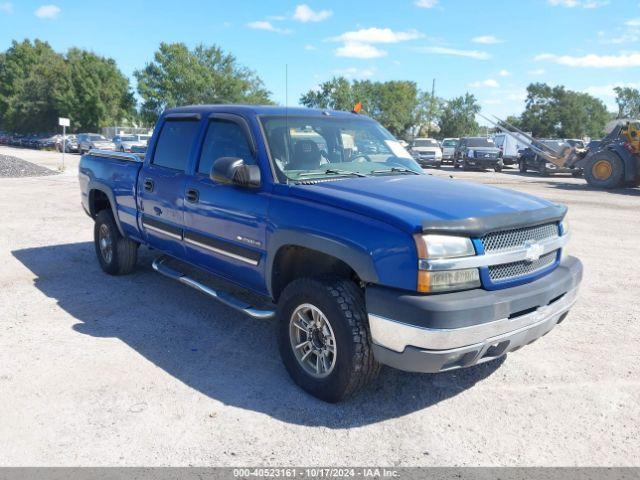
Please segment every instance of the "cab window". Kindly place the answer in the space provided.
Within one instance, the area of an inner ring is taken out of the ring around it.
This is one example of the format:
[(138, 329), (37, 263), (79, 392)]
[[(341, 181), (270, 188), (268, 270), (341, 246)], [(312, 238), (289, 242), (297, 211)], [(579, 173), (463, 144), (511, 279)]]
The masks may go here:
[(211, 171), (213, 164), (218, 158), (227, 157), (241, 158), (246, 165), (256, 164), (256, 162), (244, 131), (240, 125), (233, 121), (225, 119), (212, 119), (209, 124), (203, 145), (202, 150), (198, 164), (197, 172), (208, 175)]
[(167, 120), (164, 124), (160, 133), (152, 162), (154, 165), (181, 171), (185, 171), (197, 133), (199, 124), (198, 120)]

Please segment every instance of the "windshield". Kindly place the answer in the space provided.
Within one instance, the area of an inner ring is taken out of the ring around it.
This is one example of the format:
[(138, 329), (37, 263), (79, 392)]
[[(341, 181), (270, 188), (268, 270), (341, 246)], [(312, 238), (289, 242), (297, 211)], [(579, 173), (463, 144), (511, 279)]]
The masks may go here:
[(437, 147), (439, 146), (436, 140), (430, 139), (416, 139), (414, 142), (414, 146), (417, 147)]
[(541, 142), (546, 146), (556, 150), (560, 149), (566, 145), (564, 141), (558, 140), (545, 140)]
[(121, 139), (119, 140), (124, 141), (136, 141), (136, 137), (130, 136), (124, 136), (119, 138)]
[(467, 146), (470, 147), (495, 147), (495, 145), (492, 139), (482, 137), (480, 138), (468, 138), (467, 141)]
[(390, 133), (374, 121), (362, 118), (347, 119), (311, 116), (305, 117), (295, 117), (273, 116), (261, 118), (271, 157), (280, 180), (305, 180), (341, 176), (366, 176), (373, 175), (422, 173), (421, 169), (411, 156)]
[(457, 140), (444, 140), (443, 143), (443, 147), (455, 147), (457, 144)]
[(100, 135), (89, 135), (88, 138), (88, 140), (93, 141), (106, 141), (106, 139), (104, 136)]
[(148, 141), (150, 137), (149, 135), (140, 135), (138, 136), (140, 141)]

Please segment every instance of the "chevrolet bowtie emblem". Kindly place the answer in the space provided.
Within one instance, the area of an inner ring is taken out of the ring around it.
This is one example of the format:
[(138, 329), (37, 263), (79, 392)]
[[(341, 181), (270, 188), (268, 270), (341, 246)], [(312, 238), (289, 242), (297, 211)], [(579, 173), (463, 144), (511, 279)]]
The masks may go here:
[(524, 245), (526, 250), (525, 259), (528, 263), (532, 263), (536, 261), (541, 257), (544, 252), (544, 248), (541, 244), (531, 241), (527, 241)]

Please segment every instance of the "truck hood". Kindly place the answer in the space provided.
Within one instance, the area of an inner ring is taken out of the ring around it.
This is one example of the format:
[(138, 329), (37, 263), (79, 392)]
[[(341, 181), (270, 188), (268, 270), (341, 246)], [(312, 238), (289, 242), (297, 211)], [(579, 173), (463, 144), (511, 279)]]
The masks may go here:
[(438, 225), (443, 222), (475, 218), (489, 217), (502, 214), (522, 214), (554, 206), (554, 204), (538, 197), (509, 190), (427, 175), (396, 175), (364, 178), (351, 178), (307, 184), (291, 185), (290, 194), (295, 197), (349, 211), (388, 223), (410, 233), (419, 232), (431, 222)]

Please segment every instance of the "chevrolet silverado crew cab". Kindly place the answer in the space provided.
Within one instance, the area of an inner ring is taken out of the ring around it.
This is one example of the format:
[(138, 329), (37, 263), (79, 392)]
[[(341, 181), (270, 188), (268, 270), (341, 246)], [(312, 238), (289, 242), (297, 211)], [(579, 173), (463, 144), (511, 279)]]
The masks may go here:
[[(569, 236), (564, 207), (529, 195), (427, 175), (398, 141), (375, 121), (354, 113), (296, 108), (215, 105), (183, 107), (167, 110), (159, 119), (144, 157), (126, 153), (93, 150), (81, 158), (79, 175), (83, 208), (94, 221), (95, 249), (100, 266), (107, 274), (120, 275), (133, 271), (140, 244), (158, 252), (153, 269), (257, 319), (276, 318), (279, 349), (284, 365), (297, 385), (321, 399), (334, 403), (356, 392), (373, 379), (382, 364), (413, 372), (440, 372), (479, 364), (502, 356), (540, 338), (564, 320), (575, 301), (582, 274), (581, 261), (562, 252)], [(212, 281), (235, 286), (228, 289), (210, 285)]]

